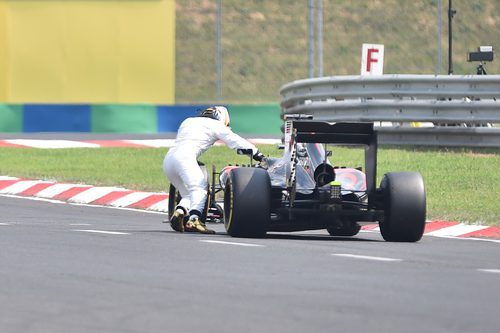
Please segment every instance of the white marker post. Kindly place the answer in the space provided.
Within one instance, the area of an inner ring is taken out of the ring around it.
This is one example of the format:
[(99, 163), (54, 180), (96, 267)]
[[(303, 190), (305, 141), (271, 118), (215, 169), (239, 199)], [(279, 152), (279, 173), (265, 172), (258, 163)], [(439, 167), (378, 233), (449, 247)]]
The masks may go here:
[(363, 44), (362, 47), (361, 75), (383, 75), (384, 55), (384, 45), (380, 44)]

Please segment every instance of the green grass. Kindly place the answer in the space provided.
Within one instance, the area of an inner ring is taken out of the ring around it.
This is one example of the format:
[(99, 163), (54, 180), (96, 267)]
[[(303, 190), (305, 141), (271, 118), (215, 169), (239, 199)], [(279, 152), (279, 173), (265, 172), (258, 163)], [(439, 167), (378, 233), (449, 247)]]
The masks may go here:
[[(500, 225), (500, 168), (500, 149), (449, 149), (380, 147), (378, 159), (378, 185), (384, 173), (392, 171), (418, 171), (423, 175), (427, 193), (428, 218), (494, 225)], [(167, 192), (168, 182), (162, 172), (162, 162), (166, 149), (103, 148), (99, 149), (38, 149), (0, 148), (0, 175), (65, 182), (90, 184), (97, 186), (118, 186), (134, 190)], [(249, 160), (244, 156), (239, 156), (225, 146), (212, 148), (199, 159), (208, 166), (215, 165), (218, 171), (227, 164), (248, 164)], [(335, 165), (362, 166), (364, 153), (361, 149), (334, 147), (332, 160)], [(260, 148), (266, 155), (279, 156), (282, 154), (273, 146), (263, 144)]]
[[(222, 11), (222, 101), (228, 103), (279, 102), (279, 87), (288, 82), (308, 77), (308, 1), (224, 0)], [(435, 74), (438, 50), (437, 43), (437, 0), (376, 0), (366, 1), (338, 0), (332, 1), (324, 0), (324, 76), (347, 75), (360, 75), (361, 45), (365, 43), (385, 44), (384, 72), (388, 74)], [(197, 103), (215, 101), (216, 2), (204, 0), (185, 0), (176, 2), (176, 103)], [(498, 0), (455, 0), (452, 5), (457, 11), (453, 21), (453, 66), (455, 75), (476, 73), (476, 64), (467, 62), (467, 52), (474, 51), (481, 45), (492, 45), (496, 50), (500, 48), (498, 34), (500, 27)], [(442, 1), (441, 74), (447, 74), (448, 64), (447, 1)], [(500, 61), (496, 60), (486, 65), (488, 74), (500, 74)]]
[(101, 186), (117, 186), (146, 191), (166, 191), (168, 184), (162, 173), (162, 161), (165, 150), (159, 149), (138, 149), (120, 148), (98, 149), (35, 149), (1, 148), (0, 153), (2, 160), (0, 167), (0, 174), (33, 179), (51, 180), (61, 182), (71, 182)]

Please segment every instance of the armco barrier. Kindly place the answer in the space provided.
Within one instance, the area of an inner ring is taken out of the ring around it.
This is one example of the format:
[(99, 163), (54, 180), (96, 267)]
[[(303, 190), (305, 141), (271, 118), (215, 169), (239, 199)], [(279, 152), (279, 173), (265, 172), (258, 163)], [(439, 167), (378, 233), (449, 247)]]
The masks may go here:
[[(282, 118), (288, 114), (311, 114), (315, 120), (332, 121), (388, 122), (392, 126), (381, 126), (377, 128), (380, 144), (403, 144), (486, 147), (500, 147), (500, 111), (500, 75), (435, 76), (431, 75), (383, 75), (379, 76), (338, 76), (299, 80), (288, 83), (280, 89)], [(412, 123), (426, 123), (426, 127), (411, 126)]]

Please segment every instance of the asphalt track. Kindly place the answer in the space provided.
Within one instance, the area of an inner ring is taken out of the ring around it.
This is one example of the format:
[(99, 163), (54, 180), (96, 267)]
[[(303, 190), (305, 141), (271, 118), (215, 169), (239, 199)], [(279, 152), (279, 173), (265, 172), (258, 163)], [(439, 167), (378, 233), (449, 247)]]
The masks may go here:
[(353, 238), (333, 238), (320, 231), (288, 234), (273, 234), (264, 239), (235, 239), (226, 235), (222, 225), (211, 225), (218, 231), (218, 235), (178, 234), (160, 222), (165, 215), (140, 211), (82, 206), (0, 196), (0, 332), (288, 332), (497, 332), (500, 324), (500, 243), (494, 240), (486, 241), (439, 238), (425, 235), (421, 242), (413, 244), (387, 243), (376, 232), (364, 232)]

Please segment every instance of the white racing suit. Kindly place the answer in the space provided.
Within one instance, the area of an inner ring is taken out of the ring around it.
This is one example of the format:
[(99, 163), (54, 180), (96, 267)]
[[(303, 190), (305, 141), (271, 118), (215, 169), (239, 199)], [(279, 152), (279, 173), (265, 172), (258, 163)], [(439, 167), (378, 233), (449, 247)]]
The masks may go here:
[(165, 174), (173, 185), (178, 189), (182, 198), (179, 205), (192, 215), (193, 214), (202, 215), (207, 197), (207, 181), (197, 161), (198, 157), (214, 144), (217, 140), (221, 140), (228, 146), (233, 149), (252, 149), (254, 155), (258, 149), (252, 144), (243, 138), (231, 131), (231, 129), (218, 120), (205, 117), (193, 117), (185, 119), (180, 125), (175, 142), (174, 146), (169, 150), (164, 159), (163, 168)]

